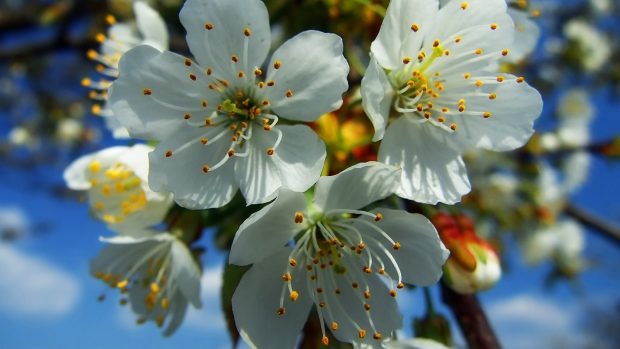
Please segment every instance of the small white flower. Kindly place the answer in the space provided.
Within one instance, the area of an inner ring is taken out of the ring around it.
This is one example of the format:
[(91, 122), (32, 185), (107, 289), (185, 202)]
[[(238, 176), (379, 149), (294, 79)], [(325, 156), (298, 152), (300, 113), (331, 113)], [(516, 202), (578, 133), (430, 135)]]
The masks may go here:
[(589, 72), (596, 72), (600, 70), (610, 58), (612, 53), (609, 41), (600, 31), (583, 20), (579, 19), (573, 19), (564, 26), (564, 34), (568, 40), (572, 41), (577, 45), (578, 53), (582, 67)]
[(549, 226), (540, 228), (526, 235), (521, 242), (525, 261), (532, 264), (540, 263), (550, 258), (556, 258), (557, 261), (580, 260), (583, 251), (585, 247), (585, 240), (582, 227), (576, 222), (570, 219), (566, 219)]
[(324, 344), (328, 344), (326, 327), (341, 341), (373, 348), (379, 348), (403, 322), (394, 298), (404, 283), (431, 285), (441, 277), (441, 268), (448, 255), (432, 224), (423, 216), (392, 209), (376, 209), (369, 212), (360, 209), (391, 194), (398, 184), (399, 169), (378, 163), (366, 163), (354, 166), (335, 176), (320, 178), (316, 186), (313, 203), (308, 203), (303, 194), (282, 190), (275, 201), (248, 218), (239, 228), (231, 249), (230, 263), (241, 265), (255, 263), (242, 279), (233, 297), (233, 309), (237, 326), (243, 338), (252, 348), (293, 348), (310, 310), (314, 304), (320, 317)]
[[(146, 3), (141, 1), (135, 1), (133, 7), (136, 22), (122, 23), (117, 23), (113, 17), (108, 16), (107, 21), (111, 25), (106, 35), (101, 34), (96, 37), (101, 43), (101, 48), (99, 53), (93, 50), (88, 52), (88, 57), (100, 63), (96, 70), (109, 78), (114, 79), (118, 76), (118, 64), (123, 54), (133, 48), (140, 45), (149, 45), (161, 51), (168, 49), (169, 36), (165, 22), (157, 12)], [(93, 81), (89, 79), (83, 79), (83, 85), (93, 88), (90, 96), (94, 99), (103, 102), (103, 106), (96, 104), (93, 108), (93, 114), (104, 116), (107, 128), (112, 131), (114, 138), (129, 138), (129, 134), (114, 115), (107, 102), (107, 90), (111, 82), (105, 79), (98, 81)]]
[(81, 122), (73, 118), (64, 118), (57, 124), (56, 133), (56, 138), (61, 142), (67, 144), (71, 144), (77, 141), (82, 137), (83, 131), (83, 126)]
[[(392, 0), (378, 36), (371, 46), (372, 58), (362, 83), (363, 105), (375, 128), (374, 141), (384, 138), (379, 150), (379, 161), (399, 166), (403, 168), (401, 185), (396, 194), (402, 197), (424, 203), (455, 203), (471, 189), (461, 154), (468, 149), (477, 148), (498, 151), (508, 151), (522, 146), (533, 133), (533, 120), (539, 116), (543, 103), (538, 92), (518, 77), (492, 71), (500, 59), (509, 54), (513, 40), (514, 24), (508, 15), (505, 0), (452, 1), (439, 9), (437, 0)], [(385, 131), (391, 114), (394, 119)]]
[(185, 315), (189, 302), (196, 308), (201, 308), (200, 291), (200, 282), (201, 272), (187, 246), (171, 234), (152, 231), (142, 231), (138, 237), (126, 236), (120, 236), (101, 240), (109, 244), (91, 263), (91, 272), (96, 278), (100, 279), (111, 286), (120, 289), (121, 293), (127, 295), (128, 299), (124, 298), (121, 302), (130, 302), (133, 310), (139, 317), (136, 323), (140, 324), (146, 321), (154, 321), (159, 327), (163, 327), (168, 319), (164, 335), (170, 335), (179, 327)]
[(587, 91), (580, 88), (574, 88), (567, 91), (560, 100), (557, 113), (560, 120), (557, 132), (559, 139), (563, 146), (573, 148), (586, 146), (590, 139), (590, 133), (589, 128), (595, 112), (595, 108)]
[(536, 47), (540, 38), (540, 29), (537, 23), (531, 19), (539, 14), (537, 10), (530, 10), (528, 7), (527, 1), (517, 0), (506, 0), (508, 4), (513, 6), (508, 8), (508, 13), (514, 22), (515, 27), (514, 42), (510, 50), (510, 54), (505, 57), (505, 60), (509, 62), (515, 63), (519, 62), (531, 54)]
[(107, 223), (109, 228), (116, 231), (130, 231), (134, 228), (142, 228), (158, 224), (162, 221), (172, 204), (172, 196), (167, 193), (157, 193), (150, 190), (147, 180), (148, 174), (148, 153), (152, 148), (145, 145), (138, 144), (131, 147), (118, 146), (105, 149), (93, 154), (86, 155), (76, 160), (68, 166), (64, 173), (64, 179), (70, 189), (87, 191), (89, 203), (95, 216)]
[(150, 182), (153, 189), (174, 192), (176, 203), (189, 208), (204, 208), (219, 207), (228, 203), (239, 187), (248, 204), (263, 203), (272, 199), (281, 186), (298, 192), (306, 191), (318, 179), (325, 156), (325, 146), (312, 130), (304, 125), (281, 125), (280, 118), (295, 122), (309, 122), (330, 111), (337, 109), (342, 103), (341, 95), (347, 88), (348, 65), (342, 54), (342, 41), (338, 36), (314, 31), (303, 32), (284, 43), (273, 55), (266, 70), (262, 68), (270, 47), (270, 33), (267, 9), (260, 0), (187, 0), (181, 10), (180, 19), (187, 31), (187, 42), (198, 63), (171, 52), (161, 52), (146, 46), (138, 47), (127, 53), (121, 61), (120, 77), (114, 84), (111, 94), (114, 113), (123, 116), (121, 121), (133, 137), (157, 140), (161, 142), (150, 156), (151, 169)]

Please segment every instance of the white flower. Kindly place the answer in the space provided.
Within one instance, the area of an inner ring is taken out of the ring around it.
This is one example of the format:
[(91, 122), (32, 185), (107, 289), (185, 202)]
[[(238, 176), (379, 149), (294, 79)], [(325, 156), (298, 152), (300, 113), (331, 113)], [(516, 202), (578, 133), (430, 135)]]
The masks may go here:
[(589, 3), (591, 7), (597, 14), (602, 15), (607, 15), (611, 13), (612, 13), (614, 6), (613, 2), (609, 0), (589, 0)]
[(435, 341), (430, 339), (422, 338), (413, 338), (415, 339), (392, 341), (387, 343), (386, 347), (389, 349), (450, 349), (441, 343)]
[(155, 322), (159, 327), (163, 327), (169, 318), (163, 335), (171, 335), (178, 327), (184, 318), (189, 302), (196, 308), (201, 308), (200, 291), (200, 282), (201, 272), (187, 246), (171, 234), (152, 231), (143, 231), (139, 237), (120, 236), (101, 240), (110, 244), (91, 262), (91, 272), (96, 278), (100, 279), (111, 286), (120, 289), (121, 293), (128, 295), (128, 299), (121, 300), (122, 304), (129, 301), (134, 312), (139, 316), (137, 323), (141, 324), (148, 320)]
[(532, 264), (540, 263), (552, 257), (559, 261), (581, 260), (581, 255), (585, 247), (585, 240), (582, 227), (576, 222), (570, 219), (566, 219), (549, 226), (540, 228), (525, 236), (521, 242), (525, 261)]
[(594, 27), (589, 24), (585, 21), (580, 19), (572, 19), (564, 27), (564, 34), (566, 38), (575, 43), (579, 51), (580, 62), (584, 69), (589, 72), (598, 72), (607, 62), (612, 54), (608, 39)]
[[(504, 0), (451, 1), (439, 10), (437, 0), (392, 0), (378, 36), (371, 46), (372, 58), (362, 83), (363, 105), (375, 128), (374, 141), (384, 138), (379, 151), (379, 161), (403, 167), (401, 185), (396, 194), (402, 197), (424, 203), (455, 203), (471, 189), (461, 154), (472, 147), (498, 151), (508, 151), (522, 146), (533, 133), (533, 120), (539, 116), (543, 103), (538, 92), (525, 83), (523, 78), (492, 71), (499, 59), (508, 54), (513, 41), (514, 25), (508, 14)], [(385, 132), (391, 114), (394, 118)]]
[(64, 118), (57, 124), (56, 133), (56, 137), (60, 142), (64, 143), (69, 144), (73, 143), (77, 141), (82, 137), (83, 131), (83, 127), (81, 122), (73, 118)]
[(559, 126), (557, 131), (559, 140), (564, 146), (571, 147), (581, 147), (587, 145), (590, 139), (590, 134), (589, 127), (595, 112), (595, 108), (591, 101), (588, 92), (580, 88), (574, 88), (567, 91), (562, 97), (558, 106), (558, 116), (560, 120)]
[(330, 111), (337, 109), (342, 103), (341, 95), (347, 88), (348, 65), (342, 54), (342, 41), (338, 36), (314, 31), (303, 32), (284, 43), (273, 55), (265, 73), (261, 68), (270, 48), (270, 34), (267, 10), (263, 2), (258, 0), (187, 0), (180, 14), (180, 19), (187, 31), (187, 42), (198, 63), (171, 52), (161, 52), (146, 46), (136, 48), (126, 54), (121, 62), (120, 77), (114, 84), (111, 95), (114, 113), (123, 116), (121, 121), (133, 137), (162, 141), (150, 156), (151, 169), (150, 182), (153, 189), (174, 192), (176, 203), (189, 208), (204, 208), (219, 207), (228, 203), (239, 187), (248, 204), (263, 203), (273, 198), (280, 186), (299, 192), (305, 191), (318, 179), (325, 156), (325, 146), (312, 130), (304, 125), (281, 125), (280, 118), (295, 122), (309, 122)]
[(561, 162), (561, 169), (564, 176), (563, 186), (566, 193), (571, 193), (580, 188), (586, 181), (588, 177), (592, 159), (590, 155), (587, 151), (576, 151), (566, 156)]
[[(123, 54), (133, 48), (140, 45), (149, 45), (161, 51), (168, 49), (169, 36), (165, 22), (157, 12), (146, 3), (141, 1), (135, 1), (133, 5), (136, 22), (124, 23), (117, 23), (113, 17), (108, 16), (107, 21), (111, 25), (106, 35), (100, 34), (96, 37), (101, 43), (101, 48), (99, 53), (93, 50), (88, 52), (88, 57), (100, 63), (96, 70), (114, 80), (118, 75), (118, 64)], [(112, 131), (114, 138), (129, 138), (128, 132), (117, 119), (120, 115), (115, 117), (107, 102), (107, 90), (110, 85), (110, 81), (103, 79), (99, 81), (93, 81), (87, 78), (82, 81), (83, 85), (94, 89), (90, 96), (94, 99), (103, 102), (103, 107), (97, 103), (93, 108), (93, 114), (104, 116), (107, 127)]]
[[(519, 62), (532, 53), (536, 47), (540, 37), (540, 28), (531, 18), (538, 15), (538, 11), (528, 11), (527, 1), (517, 0), (506, 0), (508, 4), (514, 6), (508, 8), (508, 13), (514, 22), (515, 27), (514, 42), (510, 50), (510, 54), (506, 56), (505, 60), (514, 63)], [(525, 6), (521, 5), (525, 2)]]
[(68, 166), (64, 173), (64, 179), (70, 189), (87, 191), (89, 202), (95, 216), (107, 223), (112, 230), (125, 232), (135, 228), (142, 228), (161, 223), (172, 204), (172, 196), (167, 193), (157, 193), (150, 190), (147, 180), (148, 174), (148, 153), (152, 148), (145, 145), (138, 144), (131, 147), (118, 146), (104, 149), (98, 152), (81, 157)]
[(313, 202), (308, 204), (303, 194), (282, 190), (275, 201), (248, 218), (239, 228), (231, 249), (230, 263), (241, 265), (255, 263), (242, 279), (233, 297), (233, 309), (237, 326), (243, 338), (252, 348), (293, 348), (313, 303), (320, 317), (324, 344), (328, 343), (325, 328), (330, 328), (334, 336), (341, 341), (377, 348), (397, 329), (401, 327), (402, 319), (394, 298), (404, 283), (431, 285), (441, 277), (441, 268), (448, 255), (433, 226), (424, 216), (397, 210), (379, 209), (368, 212), (359, 209), (391, 194), (398, 184), (399, 170), (379, 163), (366, 163), (356, 165), (335, 176), (320, 178), (316, 186)]

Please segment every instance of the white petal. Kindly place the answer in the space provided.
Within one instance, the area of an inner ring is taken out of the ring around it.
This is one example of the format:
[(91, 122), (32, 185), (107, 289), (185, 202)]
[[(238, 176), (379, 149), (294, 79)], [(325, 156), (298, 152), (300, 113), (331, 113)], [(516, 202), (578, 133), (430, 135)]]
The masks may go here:
[(175, 304), (170, 309), (168, 317), (169, 317), (168, 324), (164, 330), (163, 335), (167, 337), (170, 336), (179, 328), (183, 321), (188, 307), (188, 300), (184, 297), (178, 292), (176, 292), (173, 299), (171, 300), (171, 304)]
[[(435, 284), (442, 275), (442, 267), (449, 255), (449, 251), (445, 247), (441, 241), (435, 228), (427, 218), (419, 214), (413, 214), (402, 210), (382, 209), (373, 210), (373, 213), (380, 212), (384, 218), (378, 223), (371, 222), (383, 230), (396, 242), (400, 243), (401, 249), (391, 251), (401, 270), (404, 282), (421, 286), (429, 286)], [(378, 234), (374, 230), (365, 228), (365, 233), (377, 236), (378, 241), (385, 241), (385, 239), (379, 239)], [(393, 276), (390, 272), (391, 268), (386, 265), (386, 271)], [(360, 225), (359, 229), (363, 229), (364, 225)]]
[[(398, 309), (396, 301), (389, 293), (389, 289), (383, 281), (375, 274), (368, 275), (361, 271), (364, 265), (360, 264), (360, 259), (357, 255), (353, 256), (345, 254), (340, 261), (347, 267), (347, 272), (343, 274), (333, 274), (335, 285), (341, 292), (338, 296), (333, 289), (326, 289), (325, 295), (328, 311), (323, 311), (327, 315), (328, 325), (333, 321), (337, 322), (339, 326), (337, 331), (332, 331), (333, 335), (341, 341), (356, 344), (364, 343), (372, 348), (382, 348), (381, 342), (372, 338), (375, 330), (381, 333), (383, 340), (389, 338), (393, 331), (401, 328), (403, 318)], [(362, 341), (359, 337), (358, 330), (352, 323), (352, 319), (360, 328), (366, 330), (366, 336)], [(370, 299), (365, 299), (363, 294), (367, 287), (371, 294)], [(369, 311), (364, 309), (364, 302), (371, 306)], [(356, 288), (351, 287), (353, 282), (360, 285)]]
[(446, 140), (440, 139), (446, 132), (442, 130), (435, 130), (431, 124), (419, 124), (410, 120), (405, 116), (398, 119), (391, 124), (386, 133), (379, 150), (379, 161), (402, 168), (401, 184), (396, 194), (401, 197), (423, 203), (435, 204), (439, 202), (453, 204), (460, 201), (461, 196), (469, 192), (471, 188), (464, 163), (459, 153), (447, 145)]
[(157, 11), (152, 8), (145, 2), (138, 1), (134, 3), (134, 12), (137, 26), (145, 40), (144, 43), (152, 46), (160, 50), (167, 50), (169, 38), (167, 27), (164, 21)]
[[(452, 134), (457, 142), (463, 147), (475, 147), (497, 151), (506, 151), (513, 150), (524, 145), (534, 132), (533, 127), (534, 120), (540, 116), (543, 103), (539, 92), (524, 82), (517, 83), (514, 76), (503, 74), (506, 81), (495, 86), (483, 86), (480, 95), (465, 98), (468, 111), (491, 112), (491, 118), (485, 118), (480, 115), (465, 115), (456, 117), (455, 121), (458, 126), (457, 131)], [(495, 93), (496, 97), (493, 101), (489, 99), (488, 93)]]
[(382, 67), (378, 63), (374, 57), (372, 57), (361, 83), (362, 104), (365, 112), (373, 125), (375, 132), (372, 141), (375, 142), (383, 138), (389, 117), (391, 107), (394, 96), (394, 91)]
[(393, 194), (398, 187), (400, 182), (400, 169), (396, 167), (376, 162), (368, 162), (355, 165), (334, 176), (321, 177), (315, 187), (314, 204), (324, 212), (334, 209), (359, 209), (381, 199)]
[(81, 157), (71, 163), (65, 170), (63, 174), (63, 177), (68, 187), (74, 190), (88, 190), (91, 186), (90, 178), (88, 172), (89, 164), (94, 161), (99, 161), (102, 168), (109, 166), (116, 162), (124, 154), (130, 149), (129, 147), (119, 146), (107, 148), (95, 153), (89, 154)]
[(390, 349), (451, 349), (440, 343), (430, 339), (422, 338), (416, 338), (412, 339), (403, 341), (392, 341), (387, 343), (387, 348)]
[[(263, 2), (259, 0), (187, 0), (180, 13), (180, 19), (187, 32), (187, 42), (191, 51), (201, 65), (212, 68), (216, 76), (226, 79), (236, 76), (239, 70), (244, 70), (247, 75), (252, 74), (255, 67), (260, 67), (264, 61), (270, 48), (270, 28), (267, 10)], [(232, 55), (239, 57), (238, 67), (233, 65)], [(252, 32), (248, 38), (243, 34), (246, 28)], [(210, 31), (205, 28), (207, 24), (214, 26)]]
[[(395, 68), (402, 63), (403, 58), (407, 55), (417, 54), (422, 45), (425, 36), (428, 31), (436, 23), (433, 23), (439, 7), (437, 0), (392, 0), (389, 5), (378, 35), (376, 39), (371, 46), (371, 51), (381, 66), (390, 70)], [(419, 29), (416, 33), (411, 28), (414, 23), (418, 25)]]
[[(347, 76), (349, 71), (349, 66), (343, 55), (343, 47), (342, 40), (339, 36), (315, 31), (305, 31), (288, 40), (273, 54), (267, 76), (267, 81), (274, 80), (276, 84), (272, 87), (267, 87), (267, 97), (271, 102), (273, 111), (278, 115), (289, 120), (312, 122), (325, 113), (338, 109), (342, 103), (342, 95), (348, 88)], [(279, 69), (274, 69), (274, 64), (277, 59), (282, 63)], [(292, 91), (292, 97), (287, 97), (288, 90)]]
[[(155, 151), (149, 154), (150, 163), (149, 184), (153, 190), (173, 192), (175, 201), (180, 205), (192, 209), (203, 209), (223, 206), (231, 200), (237, 189), (233, 173), (235, 159), (231, 158), (220, 168), (204, 173), (203, 165), (213, 166), (225, 157), (230, 145), (229, 137), (225, 136), (218, 141), (202, 144), (201, 137), (212, 139), (211, 135), (230, 131), (216, 128), (200, 128), (183, 124), (176, 135), (165, 140), (158, 145)], [(172, 152), (171, 156), (167, 157), (168, 150)]]
[(510, 53), (507, 57), (508, 61), (513, 62), (519, 62), (531, 53), (536, 48), (540, 35), (540, 29), (536, 23), (529, 18), (529, 14), (525, 11), (509, 8), (508, 12), (515, 24), (515, 39), (513, 44), (510, 48)]
[[(186, 58), (170, 52), (161, 52), (152, 47), (144, 45), (136, 47), (125, 54), (119, 64), (120, 75), (113, 85), (110, 90), (110, 104), (115, 116), (120, 123), (127, 128), (132, 137), (139, 138), (161, 140), (165, 139), (179, 127), (187, 122), (184, 118), (186, 114), (210, 115), (221, 97), (208, 88), (207, 76), (197, 64), (193, 63), (189, 66), (185, 65)], [(203, 108), (202, 103), (206, 100), (210, 102), (208, 108)], [(196, 79), (189, 78), (191, 73)]]
[(280, 307), (280, 297), (283, 285), (281, 277), (288, 264), (288, 255), (291, 250), (287, 248), (281, 248), (278, 253), (254, 265), (242, 278), (232, 298), (232, 304), (236, 325), (242, 337), (251, 348), (288, 349), (294, 348), (301, 330), (305, 323), (312, 304), (306, 292), (305, 278), (294, 278), (292, 281), (294, 289), (301, 290), (297, 302), (291, 302), (285, 293), (285, 304), (286, 312), (283, 316), (276, 315), (276, 309)]
[(303, 194), (285, 190), (281, 190), (274, 202), (266, 206), (259, 211), (254, 213), (242, 223), (235, 235), (232, 245), (229, 258), (230, 263), (238, 265), (245, 265), (258, 262), (263, 259), (274, 254), (289, 242), (305, 226), (294, 222), (296, 212), (306, 212), (306, 200)]
[(304, 192), (317, 181), (321, 172), (326, 154), (324, 144), (316, 134), (308, 127), (304, 125), (284, 126), (277, 125), (277, 129), (282, 132), (282, 139), (272, 156), (267, 154), (267, 149), (275, 146), (277, 135), (276, 130), (266, 131), (254, 126), (252, 138), (248, 143), (248, 156), (244, 158), (238, 158), (235, 165), (235, 174), (241, 190), (248, 204), (264, 203), (272, 198), (280, 187), (286, 188), (298, 192)]
[(172, 263), (170, 272), (174, 277), (174, 282), (179, 288), (184, 297), (191, 302), (194, 307), (200, 308), (202, 304), (200, 296), (200, 290), (201, 272), (186, 245), (178, 240), (175, 239), (172, 244), (171, 249), (171, 255)]

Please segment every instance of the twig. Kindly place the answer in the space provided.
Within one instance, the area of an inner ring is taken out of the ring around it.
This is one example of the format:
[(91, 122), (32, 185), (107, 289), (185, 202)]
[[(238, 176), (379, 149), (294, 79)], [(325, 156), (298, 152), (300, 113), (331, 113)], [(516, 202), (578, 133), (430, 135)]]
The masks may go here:
[(620, 229), (618, 226), (606, 221), (583, 209), (578, 207), (570, 203), (566, 205), (565, 212), (568, 215), (574, 218), (581, 223), (591, 228), (605, 238), (617, 246), (620, 246)]
[(450, 308), (467, 342), (469, 349), (501, 349), (501, 346), (486, 316), (476, 295), (466, 295), (458, 294), (442, 283), (441, 286), (443, 303)]

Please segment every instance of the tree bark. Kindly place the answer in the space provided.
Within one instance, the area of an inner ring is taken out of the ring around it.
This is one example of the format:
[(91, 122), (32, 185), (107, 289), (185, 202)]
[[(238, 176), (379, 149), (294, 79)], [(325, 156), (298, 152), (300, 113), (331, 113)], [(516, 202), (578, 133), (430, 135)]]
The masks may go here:
[(442, 298), (443, 303), (450, 308), (470, 349), (501, 349), (501, 346), (490, 324), (476, 295), (464, 295), (456, 293), (442, 282), (441, 286)]

